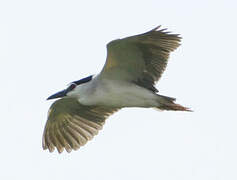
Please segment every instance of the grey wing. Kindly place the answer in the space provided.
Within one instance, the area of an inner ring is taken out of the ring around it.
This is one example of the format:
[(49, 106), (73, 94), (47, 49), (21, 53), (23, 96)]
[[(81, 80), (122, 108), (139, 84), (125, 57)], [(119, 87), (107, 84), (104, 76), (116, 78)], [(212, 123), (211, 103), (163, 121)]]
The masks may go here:
[(50, 152), (54, 152), (55, 146), (60, 154), (65, 148), (67, 152), (71, 152), (72, 150), (76, 150), (85, 144), (89, 140), (93, 138), (98, 132), (102, 127), (107, 117), (117, 111), (118, 109), (114, 108), (94, 106), (85, 106), (80, 104), (76, 99), (72, 98), (62, 98), (62, 99), (55, 101), (49, 109), (47, 123), (46, 123), (43, 135), (43, 140), (42, 144), (44, 149), (49, 149)]
[(159, 30), (160, 26), (146, 33), (138, 35), (112, 41), (107, 45), (107, 57), (106, 62), (104, 66), (100, 75), (104, 78), (117, 79), (128, 81), (131, 81), (141, 86), (151, 90), (157, 92), (156, 88), (154, 86), (154, 82), (158, 81), (166, 67), (170, 52), (174, 51), (179, 45), (181, 38), (176, 34), (171, 34), (163, 29)]

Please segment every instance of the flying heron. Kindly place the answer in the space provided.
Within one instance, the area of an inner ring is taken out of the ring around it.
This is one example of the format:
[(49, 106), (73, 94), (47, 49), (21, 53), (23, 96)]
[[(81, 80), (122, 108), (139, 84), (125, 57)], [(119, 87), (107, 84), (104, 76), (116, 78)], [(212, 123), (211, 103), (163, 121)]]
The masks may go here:
[(154, 85), (160, 78), (167, 65), (167, 61), (170, 53), (178, 47), (181, 39), (178, 34), (172, 34), (163, 29), (158, 26), (150, 31), (142, 34), (112, 41), (107, 44), (107, 57), (106, 62), (101, 72), (97, 75), (87, 77), (77, 81), (73, 81), (67, 88), (47, 98), (48, 101), (50, 99), (61, 98), (52, 104), (48, 112), (48, 116), (43, 135), (43, 149), (49, 149), (50, 152), (54, 152), (55, 146), (60, 154), (65, 148), (67, 152), (78, 149), (95, 136), (102, 127), (108, 117), (115, 112), (126, 107), (131, 107), (156, 108), (160, 110), (183, 111), (190, 111), (189, 109), (180, 105), (175, 103), (175, 98), (165, 96), (158, 94), (158, 91)]

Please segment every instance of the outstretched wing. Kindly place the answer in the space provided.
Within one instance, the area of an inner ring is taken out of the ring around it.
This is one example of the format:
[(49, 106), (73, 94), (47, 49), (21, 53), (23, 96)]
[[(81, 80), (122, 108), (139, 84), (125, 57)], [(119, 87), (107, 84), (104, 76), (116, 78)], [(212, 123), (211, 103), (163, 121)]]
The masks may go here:
[(146, 33), (138, 35), (112, 41), (107, 45), (107, 57), (106, 62), (100, 75), (104, 78), (117, 79), (134, 82), (138, 85), (146, 88), (155, 92), (159, 91), (154, 87), (154, 82), (158, 81), (166, 67), (169, 54), (177, 48), (181, 39), (178, 34), (171, 34), (163, 29), (159, 30), (160, 26), (159, 26), (154, 29)]
[(89, 140), (93, 138), (98, 132), (102, 127), (104, 123), (106, 118), (110, 115), (119, 110), (120, 109), (106, 107), (92, 106), (85, 106), (80, 104), (76, 99), (72, 98), (62, 98), (62, 99), (55, 101), (50, 108), (48, 114), (48, 119), (44, 129), (43, 138), (43, 149), (49, 149), (50, 152), (54, 152), (55, 146), (60, 154), (65, 148), (67, 152), (71, 152), (72, 149), (77, 150), (81, 146), (82, 146)]

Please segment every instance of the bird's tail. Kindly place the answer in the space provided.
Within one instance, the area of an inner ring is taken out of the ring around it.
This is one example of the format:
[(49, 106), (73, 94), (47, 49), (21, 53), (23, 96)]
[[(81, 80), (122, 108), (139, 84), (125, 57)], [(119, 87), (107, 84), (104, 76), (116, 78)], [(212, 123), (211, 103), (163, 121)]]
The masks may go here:
[(157, 107), (156, 108), (160, 109), (158, 110), (178, 111), (193, 111), (188, 108), (178, 104), (174, 103), (176, 99), (174, 98), (161, 95), (157, 95), (158, 97), (158, 101), (160, 105)]

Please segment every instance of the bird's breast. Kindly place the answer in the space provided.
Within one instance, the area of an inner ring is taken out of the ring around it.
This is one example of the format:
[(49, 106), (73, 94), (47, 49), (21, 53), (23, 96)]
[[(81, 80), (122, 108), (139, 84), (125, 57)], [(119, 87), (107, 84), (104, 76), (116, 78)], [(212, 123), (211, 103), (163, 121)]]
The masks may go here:
[(102, 81), (100, 81), (93, 83), (92, 84), (86, 88), (86, 86), (83, 91), (81, 91), (79, 98), (80, 103), (84, 104), (85, 105), (99, 105), (115, 107), (139, 107), (156, 106), (157, 104), (156, 98), (157, 98), (155, 94), (154, 94), (150, 91), (144, 88), (138, 86), (132, 83), (120, 81), (106, 80)]

